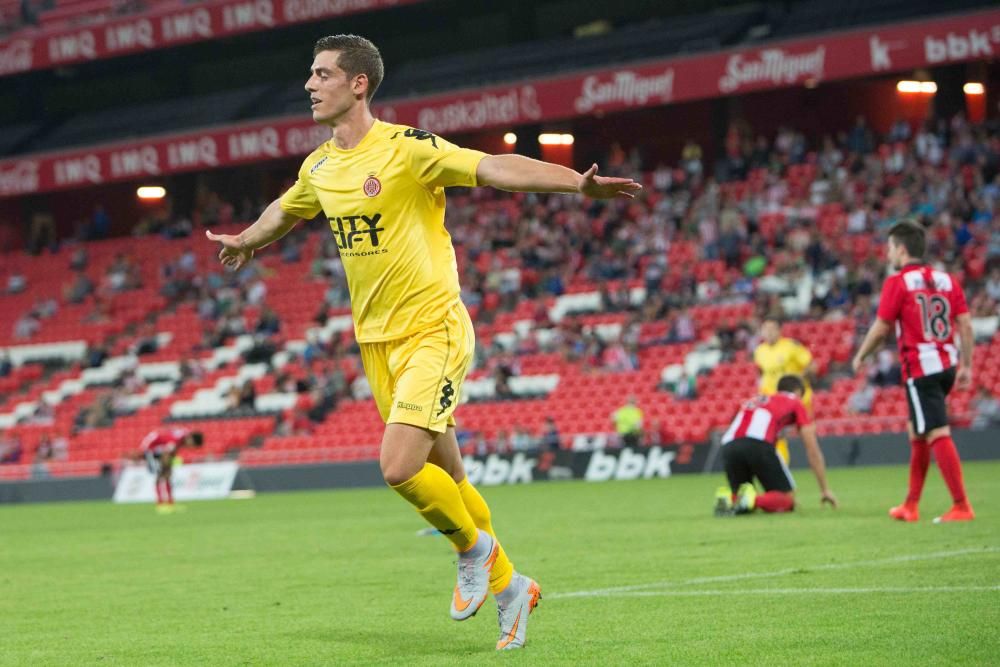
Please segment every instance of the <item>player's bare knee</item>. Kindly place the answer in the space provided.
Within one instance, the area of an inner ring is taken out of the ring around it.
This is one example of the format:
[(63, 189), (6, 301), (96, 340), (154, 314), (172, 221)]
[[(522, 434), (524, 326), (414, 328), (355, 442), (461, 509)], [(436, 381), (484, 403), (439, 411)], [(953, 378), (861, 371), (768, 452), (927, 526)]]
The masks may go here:
[(396, 486), (405, 482), (410, 479), (419, 472), (421, 467), (416, 467), (412, 465), (408, 465), (404, 462), (383, 462), (381, 464), (381, 471), (385, 482), (390, 486)]
[(927, 443), (932, 443), (942, 437), (950, 437), (950, 426), (944, 426), (942, 427), (936, 428), (929, 431), (925, 434), (924, 439)]

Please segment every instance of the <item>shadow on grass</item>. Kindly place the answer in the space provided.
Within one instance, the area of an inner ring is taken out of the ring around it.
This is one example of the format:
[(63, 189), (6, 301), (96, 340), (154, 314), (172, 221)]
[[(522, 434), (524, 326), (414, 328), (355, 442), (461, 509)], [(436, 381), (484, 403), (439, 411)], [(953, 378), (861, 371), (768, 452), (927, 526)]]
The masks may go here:
[[(425, 657), (438, 657), (444, 659), (465, 659), (496, 654), (494, 644), (495, 640), (493, 632), (482, 632), (480, 638), (461, 636), (459, 632), (449, 633), (445, 632), (431, 633), (394, 627), (385, 629), (329, 628), (309, 633), (309, 641), (329, 645), (330, 657), (349, 660), (410, 659), (416, 656)], [(301, 641), (301, 633), (285, 633)]]

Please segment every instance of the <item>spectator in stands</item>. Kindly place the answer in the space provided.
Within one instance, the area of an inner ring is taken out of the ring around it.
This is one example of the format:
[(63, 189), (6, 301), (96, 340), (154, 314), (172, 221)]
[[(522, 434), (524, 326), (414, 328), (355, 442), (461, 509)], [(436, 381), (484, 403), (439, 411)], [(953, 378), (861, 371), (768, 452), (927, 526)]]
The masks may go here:
[(265, 282), (261, 278), (257, 278), (248, 285), (246, 292), (246, 303), (252, 306), (257, 306), (263, 303), (267, 294), (267, 287)]
[(255, 405), (256, 391), (252, 380), (247, 379), (238, 388), (235, 384), (230, 390), (227, 401), (229, 409), (235, 411), (253, 410)]
[(262, 309), (255, 327), (255, 333), (270, 336), (277, 334), (281, 328), (281, 323), (277, 314), (269, 307), (265, 305)]
[(912, 131), (908, 122), (902, 118), (897, 118), (894, 122), (890, 129), (887, 137), (887, 141), (893, 143), (899, 143), (906, 142), (910, 139)]
[(686, 369), (682, 369), (680, 377), (674, 386), (673, 391), (674, 398), (679, 401), (685, 401), (697, 399), (697, 381), (695, 377), (688, 374)]
[(605, 347), (601, 355), (601, 365), (603, 369), (612, 372), (624, 372), (637, 370), (638, 366), (638, 360), (636, 356), (629, 353), (620, 339)]
[(883, 348), (877, 355), (875, 363), (869, 375), (870, 379), (876, 386), (883, 387), (893, 387), (901, 385), (901, 369), (896, 352), (888, 348)]
[(77, 431), (109, 427), (114, 421), (114, 398), (112, 392), (107, 391), (101, 393), (94, 402), (80, 409), (74, 421), (74, 426)]
[(495, 453), (502, 454), (508, 454), (514, 451), (512, 439), (506, 430), (500, 429), (497, 433), (494, 442), (493, 449)]
[(351, 384), (351, 395), (354, 400), (366, 400), (372, 397), (371, 389), (365, 374), (364, 373), (360, 373)]
[(109, 324), (112, 320), (111, 300), (102, 294), (97, 294), (94, 299), (93, 303), (93, 307), (84, 318), (85, 322), (91, 324)]
[(89, 346), (85, 352), (84, 358), (88, 368), (96, 368), (101, 366), (107, 358), (108, 354), (107, 348), (102, 345), (98, 344)]
[(87, 268), (89, 261), (89, 257), (86, 246), (81, 244), (76, 247), (72, 252), (69, 265), (71, 270), (75, 272), (82, 272)]
[(64, 289), (63, 294), (65, 301), (72, 304), (80, 304), (93, 292), (94, 288), (93, 283), (85, 273), (79, 273), (73, 280), (71, 284), (67, 285)]
[(539, 442), (539, 447), (541, 451), (554, 452), (559, 450), (561, 446), (561, 440), (560, 433), (553, 417), (547, 416), (545, 421)]
[(1000, 425), (1000, 401), (985, 387), (980, 387), (972, 404), (974, 412), (973, 420), (971, 426), (974, 430), (984, 430), (988, 428)]
[(53, 450), (50, 436), (47, 434), (43, 434), (39, 440), (39, 442), (35, 451), (34, 461), (37, 463), (41, 463), (53, 459)]
[(996, 302), (1000, 302), (1000, 266), (994, 266), (991, 271), (984, 287), (985, 292), (989, 298)]
[(55, 415), (55, 411), (48, 401), (43, 398), (38, 400), (34, 410), (23, 422), (27, 424), (49, 426), (54, 423)]
[(204, 377), (205, 371), (204, 367), (200, 361), (195, 358), (187, 357), (179, 362), (179, 367), (182, 384), (190, 380), (197, 381)]
[(850, 151), (854, 153), (864, 155), (872, 152), (874, 146), (874, 142), (872, 134), (867, 124), (867, 120), (863, 115), (859, 115), (856, 119), (855, 124), (848, 135), (847, 146)]
[(875, 398), (875, 386), (868, 378), (863, 383), (855, 392), (850, 395), (847, 405), (847, 411), (851, 414), (871, 414), (873, 409)]
[(55, 220), (51, 214), (45, 211), (37, 211), (31, 217), (28, 244), (28, 252), (34, 255), (40, 254), (43, 249), (48, 248), (54, 252), (57, 247), (57, 238), (55, 226)]
[(689, 138), (686, 142), (682, 150), (681, 158), (682, 166), (688, 177), (695, 180), (699, 179), (703, 172), (703, 167), (702, 160), (703, 154), (701, 146)]
[(134, 366), (125, 372), (122, 376), (120, 382), (122, 389), (126, 394), (131, 395), (141, 392), (146, 387), (146, 382), (141, 376), (138, 371), (138, 366)]
[(527, 451), (535, 449), (536, 445), (535, 440), (527, 429), (515, 423), (511, 438), (511, 444), (514, 451)]
[(13, 335), (16, 340), (27, 340), (33, 337), (40, 329), (41, 323), (34, 311), (30, 311), (16, 320), (13, 329)]
[(630, 396), (625, 404), (613, 412), (611, 418), (618, 436), (623, 446), (634, 448), (640, 446), (642, 438), (643, 419), (644, 414), (637, 404), (637, 400), (634, 396)]
[(9, 376), (13, 369), (13, 365), (8, 353), (4, 350), (0, 349), (0, 378)]
[(20, 463), (23, 453), (23, 445), (19, 435), (13, 434), (6, 437), (0, 437), (0, 464), (15, 464)]
[(692, 317), (689, 310), (685, 308), (674, 318), (671, 327), (668, 340), (673, 343), (681, 343), (693, 341), (696, 337), (696, 328)]
[(89, 229), (88, 240), (98, 240), (107, 238), (111, 230), (111, 220), (106, 210), (102, 204), (97, 204), (94, 208)]
[(307, 411), (309, 401), (306, 400), (296, 405), (295, 407), (284, 411), (277, 421), (277, 425), (275, 429), (275, 435), (282, 436), (301, 436), (310, 435), (313, 431), (313, 423), (310, 419)]
[(9, 276), (7, 281), (6, 290), (6, 294), (17, 294), (25, 291), (27, 287), (27, 281), (25, 276), (18, 271), (14, 271)]
[(512, 371), (510, 367), (502, 364), (498, 364), (493, 372), (494, 386), (494, 394), (496, 400), (510, 400), (516, 398), (509, 381), (512, 375)]
[(115, 293), (135, 289), (141, 286), (141, 281), (138, 268), (128, 257), (123, 254), (119, 253), (107, 270), (102, 288), (110, 292)]

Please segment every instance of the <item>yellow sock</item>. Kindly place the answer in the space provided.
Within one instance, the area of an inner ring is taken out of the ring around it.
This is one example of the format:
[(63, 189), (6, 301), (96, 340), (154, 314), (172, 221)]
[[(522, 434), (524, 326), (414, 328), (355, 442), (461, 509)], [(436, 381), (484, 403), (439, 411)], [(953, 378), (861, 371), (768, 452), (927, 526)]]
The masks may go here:
[[(476, 527), (486, 532), (496, 540), (496, 536), (491, 523), (491, 513), (485, 500), (478, 491), (465, 477), (457, 486), (464, 504)], [(490, 576), (490, 589), (494, 595), (505, 589), (509, 584), (514, 572), (513, 566), (498, 539), (498, 554)]]
[(477, 527), (465, 506), (455, 482), (443, 469), (427, 462), (418, 473), (406, 481), (391, 487), (415, 507), (425, 520), (440, 531), (451, 541), (458, 551), (465, 551), (475, 544), (477, 537)]

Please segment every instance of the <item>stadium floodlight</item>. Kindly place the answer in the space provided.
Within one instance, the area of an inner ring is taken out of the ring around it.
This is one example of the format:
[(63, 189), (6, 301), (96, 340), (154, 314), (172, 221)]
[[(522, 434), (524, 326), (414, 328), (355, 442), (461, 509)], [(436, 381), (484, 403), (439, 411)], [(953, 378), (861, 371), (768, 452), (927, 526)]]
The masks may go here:
[(965, 94), (970, 95), (985, 95), (985, 89), (983, 84), (978, 82), (968, 82), (963, 85), (963, 90)]
[(935, 82), (931, 81), (922, 81), (902, 80), (897, 83), (897, 91), (903, 93), (912, 93), (933, 94), (937, 92), (937, 86)]
[(136, 193), (139, 199), (148, 200), (159, 200), (164, 198), (166, 194), (165, 188), (158, 186), (142, 186), (137, 189)]
[(515, 145), (517, 142), (517, 135), (512, 132), (506, 132), (503, 138), (505, 144), (510, 145)]
[(538, 136), (538, 144), (547, 145), (572, 145), (575, 139), (572, 134), (565, 133), (561, 134), (557, 133), (543, 133)]

